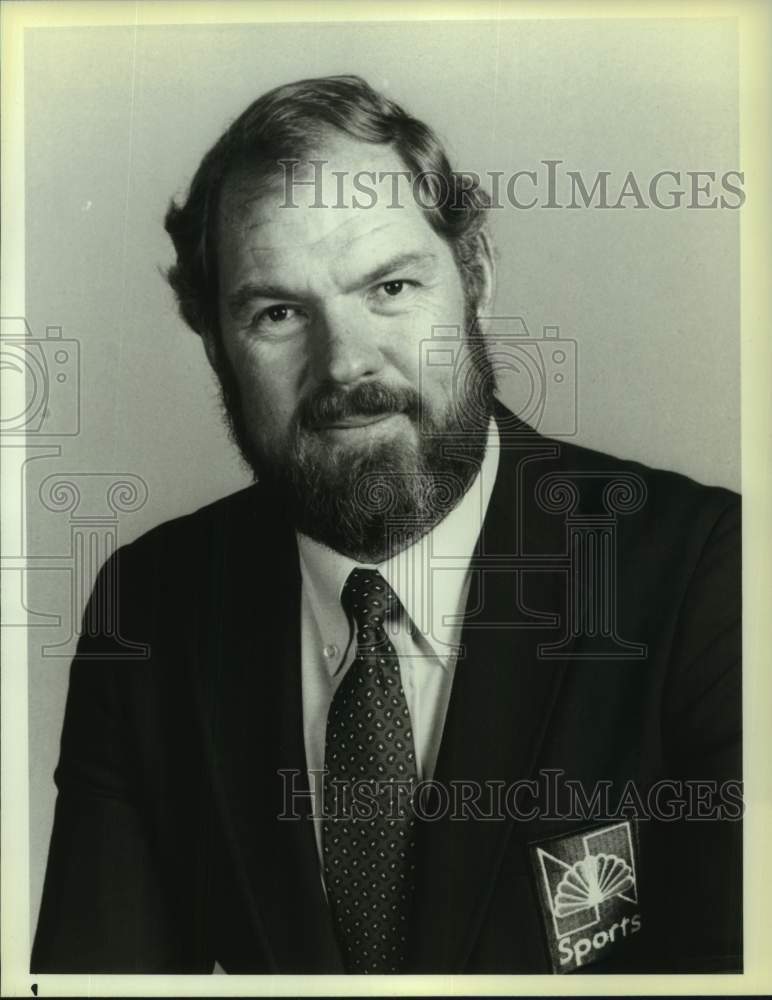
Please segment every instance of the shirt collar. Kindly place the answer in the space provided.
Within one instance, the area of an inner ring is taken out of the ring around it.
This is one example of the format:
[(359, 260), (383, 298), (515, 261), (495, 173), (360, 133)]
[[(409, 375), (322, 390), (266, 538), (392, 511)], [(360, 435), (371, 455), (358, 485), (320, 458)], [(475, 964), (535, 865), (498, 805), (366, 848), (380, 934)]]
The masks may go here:
[[(430, 532), (376, 567), (397, 595), (411, 623), (429, 645), (443, 667), (447, 667), (459, 638), (460, 616), (464, 613), (469, 581), (469, 566), (488, 506), (498, 468), (499, 436), (495, 421), (491, 418), (484, 457), (479, 472), (460, 502)], [(342, 589), (352, 569), (365, 566), (301, 533), (296, 532), (303, 583), (307, 600), (327, 647), (336, 647), (340, 655), (327, 658), (328, 669), (334, 674), (341, 664), (342, 656), (350, 640), (350, 626), (340, 601)]]

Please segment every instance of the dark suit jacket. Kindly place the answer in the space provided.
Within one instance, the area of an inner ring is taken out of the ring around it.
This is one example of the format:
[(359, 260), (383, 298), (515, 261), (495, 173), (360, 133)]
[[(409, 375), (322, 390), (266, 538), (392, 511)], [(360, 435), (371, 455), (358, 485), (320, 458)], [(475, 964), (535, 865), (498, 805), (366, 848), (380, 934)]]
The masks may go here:
[[(741, 969), (741, 827), (733, 785), (740, 778), (739, 499), (731, 492), (539, 436), (497, 407), (502, 446), (498, 475), (473, 566), (473, 579), (435, 781), (505, 787), (536, 779), (499, 818), (438, 819), (419, 823), (419, 860), (408, 972), (531, 973), (550, 972), (549, 925), (533, 848), (623, 819), (637, 838), (638, 931), (613, 947), (592, 947), (583, 971), (728, 971)], [(216, 960), (229, 973), (334, 973), (344, 971), (323, 890), (307, 800), (301, 796), (300, 820), (276, 820), (287, 808), (287, 774), (303, 790), (305, 765), (301, 711), (299, 616), (300, 575), (292, 524), (258, 485), (154, 529), (109, 559), (95, 588), (71, 674), (56, 782), (59, 792), (32, 969), (41, 972), (210, 972)], [(668, 803), (686, 795), (699, 820), (665, 819), (630, 805), (630, 780), (644, 803), (653, 783), (670, 779)], [(565, 797), (564, 778), (578, 782), (588, 801), (600, 780), (611, 793), (611, 809), (579, 815)], [(554, 803), (545, 802), (541, 789), (557, 781)], [(614, 805), (627, 789), (621, 812)]]

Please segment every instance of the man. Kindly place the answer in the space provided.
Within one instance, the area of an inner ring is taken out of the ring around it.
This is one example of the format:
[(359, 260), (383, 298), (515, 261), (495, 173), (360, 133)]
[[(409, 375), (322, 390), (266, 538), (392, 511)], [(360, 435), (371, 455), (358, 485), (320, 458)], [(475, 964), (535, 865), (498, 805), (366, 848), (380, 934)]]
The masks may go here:
[[(739, 504), (732, 493), (546, 438), (510, 413), (494, 396), (497, 361), (485, 331), (495, 288), (483, 192), (454, 173), (432, 130), (352, 76), (295, 82), (264, 95), (244, 112), (203, 159), (184, 205), (172, 205), (165, 221), (178, 255), (169, 276), (184, 318), (200, 336), (219, 381), (233, 438), (255, 475), (255, 486), (158, 528), (116, 553), (100, 574), (72, 670), (57, 779), (59, 796), (32, 966), (35, 971), (211, 972), (216, 962), (230, 973), (474, 973), (740, 970)], [(143, 658), (121, 659), (125, 639), (142, 646)]]

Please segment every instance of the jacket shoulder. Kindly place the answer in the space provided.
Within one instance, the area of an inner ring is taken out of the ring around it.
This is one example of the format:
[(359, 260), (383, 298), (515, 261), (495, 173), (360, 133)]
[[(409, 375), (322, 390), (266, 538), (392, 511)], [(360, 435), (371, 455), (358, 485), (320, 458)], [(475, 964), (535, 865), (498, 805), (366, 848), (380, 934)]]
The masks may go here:
[(701, 546), (719, 524), (730, 525), (739, 533), (741, 499), (738, 493), (724, 487), (704, 484), (683, 473), (647, 465), (642, 462), (621, 458), (577, 445), (563, 445), (563, 461), (568, 477), (573, 469), (580, 479), (590, 473), (594, 483), (584, 490), (587, 495), (583, 500), (586, 509), (620, 516), (622, 523), (630, 518), (630, 524), (647, 536), (685, 540), (690, 537), (695, 545)]
[[(523, 451), (518, 449), (517, 440), (513, 438), (513, 447), (506, 461), (517, 463), (519, 457), (543, 450), (544, 460), (535, 460), (526, 475), (537, 499), (552, 484), (556, 490), (560, 483), (567, 483), (576, 490), (579, 510), (586, 513), (636, 515), (635, 520), (657, 524), (660, 528), (681, 523), (694, 525), (695, 520), (712, 524), (728, 512), (739, 514), (741, 498), (738, 493), (725, 487), (701, 483), (684, 473), (648, 465), (642, 462), (607, 453), (576, 443), (542, 436), (533, 430), (525, 436), (529, 446)], [(507, 451), (507, 434), (502, 437), (503, 450)]]
[(596, 498), (613, 480), (626, 481), (645, 490), (647, 504), (657, 506), (706, 506), (717, 511), (739, 506), (740, 497), (735, 491), (719, 486), (704, 484), (685, 474), (605, 452), (565, 439), (547, 437), (512, 413), (500, 400), (496, 399), (494, 409), (504, 460), (517, 464), (518, 460), (532, 455), (536, 458), (540, 451), (543, 457), (531, 463), (534, 476), (551, 475), (555, 480), (562, 474), (581, 486), (583, 498)]
[(187, 564), (198, 573), (208, 554), (224, 547), (237, 549), (248, 540), (264, 547), (284, 537), (277, 530), (278, 513), (258, 483), (203, 506), (195, 511), (164, 521), (119, 548), (115, 554), (124, 568), (129, 569), (134, 565), (146, 567), (155, 563), (159, 569), (166, 565), (174, 565), (178, 573)]

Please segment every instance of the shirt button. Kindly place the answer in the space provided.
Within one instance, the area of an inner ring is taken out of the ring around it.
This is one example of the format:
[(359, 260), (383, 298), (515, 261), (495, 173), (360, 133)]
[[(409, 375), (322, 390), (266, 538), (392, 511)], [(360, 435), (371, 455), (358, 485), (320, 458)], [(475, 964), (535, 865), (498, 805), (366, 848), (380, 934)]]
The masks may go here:
[(333, 658), (337, 656), (339, 652), (337, 645), (333, 644), (328, 644), (323, 649), (323, 654), (325, 658), (329, 659)]

